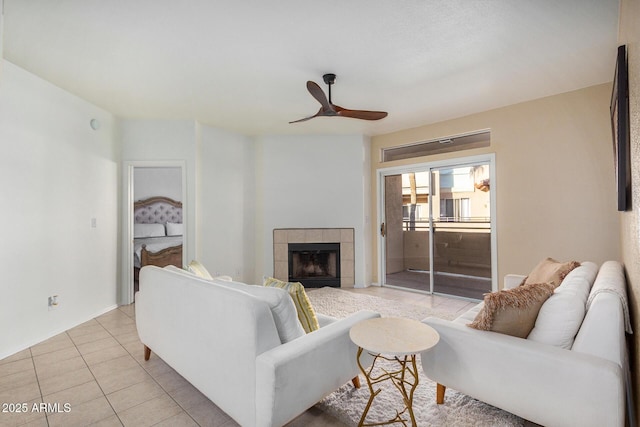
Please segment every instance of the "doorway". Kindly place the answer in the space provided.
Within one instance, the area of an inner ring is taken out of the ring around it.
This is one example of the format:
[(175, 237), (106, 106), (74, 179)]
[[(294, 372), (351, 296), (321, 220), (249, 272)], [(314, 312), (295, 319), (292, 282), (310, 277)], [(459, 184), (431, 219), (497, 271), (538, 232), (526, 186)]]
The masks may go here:
[(477, 300), (483, 298), (483, 294), (498, 288), (495, 274), (497, 270), (495, 225), (495, 155), (481, 156), (381, 170), (378, 175), (381, 191), (379, 213), (381, 217), (380, 254), (380, 274), (382, 285), (421, 292), (443, 294)]
[[(166, 248), (171, 252), (171, 248), (180, 246), (181, 256), (180, 266), (185, 265), (187, 242), (187, 214), (185, 161), (133, 161), (125, 162), (124, 169), (125, 176), (123, 180), (126, 186), (124, 193), (124, 211), (125, 217), (123, 231), (123, 285), (120, 299), (123, 304), (129, 304), (134, 302), (134, 294), (136, 287), (137, 272), (140, 267), (140, 249), (135, 246), (144, 243), (150, 254), (159, 253)], [(154, 201), (162, 198), (160, 208), (178, 206), (180, 210), (178, 219), (173, 218), (147, 219), (141, 220), (136, 218), (134, 207), (144, 205), (144, 201)], [(143, 230), (153, 230), (152, 234), (141, 236), (138, 231), (143, 227), (136, 227), (136, 223), (158, 223), (164, 231), (164, 237), (157, 234), (158, 228), (145, 226)], [(165, 202), (171, 203), (165, 206)]]

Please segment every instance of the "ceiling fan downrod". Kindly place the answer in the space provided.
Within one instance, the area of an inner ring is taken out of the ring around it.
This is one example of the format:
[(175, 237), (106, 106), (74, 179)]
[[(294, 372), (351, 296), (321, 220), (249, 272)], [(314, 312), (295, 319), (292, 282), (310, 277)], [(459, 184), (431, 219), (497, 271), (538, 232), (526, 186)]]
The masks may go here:
[(330, 104), (332, 103), (331, 90), (331, 86), (335, 83), (336, 75), (332, 73), (327, 73), (329, 74), (324, 74), (323, 77), (324, 82), (328, 85), (328, 99)]

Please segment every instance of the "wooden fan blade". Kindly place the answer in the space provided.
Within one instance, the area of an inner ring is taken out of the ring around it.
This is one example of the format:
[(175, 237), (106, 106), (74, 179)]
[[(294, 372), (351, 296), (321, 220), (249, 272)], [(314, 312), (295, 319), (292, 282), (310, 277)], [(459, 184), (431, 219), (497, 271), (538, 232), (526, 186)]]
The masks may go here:
[(312, 81), (307, 81), (307, 88), (309, 92), (322, 106), (323, 110), (328, 111), (336, 111), (333, 107), (329, 102), (325, 94), (319, 85)]
[(351, 110), (347, 109), (334, 105), (336, 111), (338, 116), (360, 119), (365, 120), (379, 120), (386, 117), (389, 114), (386, 112), (377, 111), (357, 110)]
[(323, 115), (323, 110), (321, 107), (320, 110), (314, 115), (301, 119), (289, 122), (289, 124), (297, 123), (306, 121), (319, 116)]

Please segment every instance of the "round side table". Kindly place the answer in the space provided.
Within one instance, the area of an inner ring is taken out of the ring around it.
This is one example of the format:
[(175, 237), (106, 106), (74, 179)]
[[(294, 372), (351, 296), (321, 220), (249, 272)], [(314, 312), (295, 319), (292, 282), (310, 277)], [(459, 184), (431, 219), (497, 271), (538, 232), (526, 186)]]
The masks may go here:
[[(350, 338), (358, 347), (357, 362), (366, 379), (370, 393), (370, 397), (360, 420), (359, 426), (368, 426), (390, 424), (400, 422), (406, 425), (406, 420), (403, 415), (408, 413), (413, 426), (417, 426), (412, 407), (414, 393), (419, 381), (416, 359), (417, 354), (431, 349), (439, 342), (439, 334), (433, 328), (419, 321), (403, 318), (385, 317), (365, 320), (353, 326), (350, 331)], [(375, 397), (380, 393), (381, 389), (375, 390), (373, 386), (384, 381), (391, 381), (400, 392), (405, 406), (401, 411), (396, 411), (396, 416), (387, 422), (367, 424), (365, 422), (367, 414)], [(372, 375), (376, 362), (381, 359), (395, 361), (399, 364), (398, 370), (392, 371), (382, 370), (382, 374)], [(360, 358), (365, 349), (373, 358), (373, 363), (368, 370), (363, 367)]]

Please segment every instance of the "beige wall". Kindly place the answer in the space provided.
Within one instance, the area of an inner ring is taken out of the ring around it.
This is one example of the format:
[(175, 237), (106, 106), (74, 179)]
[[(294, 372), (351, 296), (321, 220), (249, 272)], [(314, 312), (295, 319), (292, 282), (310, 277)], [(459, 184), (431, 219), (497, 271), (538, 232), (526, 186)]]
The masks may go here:
[(621, 214), (621, 222), (622, 258), (626, 268), (631, 304), (631, 311), (634, 333), (632, 337), (631, 354), (632, 369), (635, 388), (635, 397), (636, 418), (640, 412), (639, 398), (640, 382), (640, 346), (638, 338), (640, 331), (640, 188), (640, 28), (638, 24), (640, 20), (640, 0), (621, 0), (619, 43), (628, 45), (628, 60), (630, 91), (631, 151), (632, 179), (632, 210)]
[[(576, 91), (510, 106), (448, 121), (379, 136), (372, 138), (372, 182), (376, 182), (378, 168), (496, 152), (496, 184), (492, 183), (492, 191), (496, 191), (498, 266), (498, 278), (508, 273), (527, 273), (544, 257), (550, 256), (560, 260), (589, 260), (600, 263), (609, 259), (621, 260), (619, 232), (619, 216), (616, 212), (613, 154), (609, 116), (611, 82)], [(462, 152), (429, 156), (417, 159), (380, 163), (380, 148), (444, 137), (487, 128), (491, 128), (491, 146)], [(377, 216), (378, 193), (373, 189), (371, 210), (373, 234), (377, 236), (380, 222)], [(378, 282), (377, 247), (373, 249), (374, 282)]]

